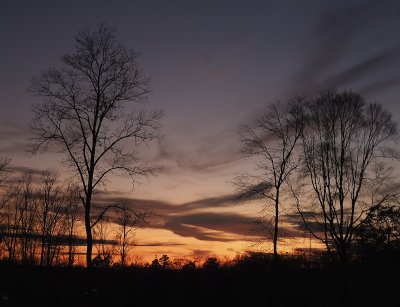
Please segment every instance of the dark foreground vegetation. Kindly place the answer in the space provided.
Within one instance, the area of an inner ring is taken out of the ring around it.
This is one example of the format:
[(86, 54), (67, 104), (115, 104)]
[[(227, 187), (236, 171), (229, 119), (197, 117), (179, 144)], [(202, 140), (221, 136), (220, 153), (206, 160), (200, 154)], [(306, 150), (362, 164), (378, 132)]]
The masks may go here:
[(188, 267), (180, 269), (171, 269), (160, 267), (93, 268), (89, 270), (82, 267), (55, 267), (23, 266), (4, 262), (0, 264), (1, 279), (0, 284), (1, 306), (399, 306), (400, 272), (399, 253), (392, 252), (372, 256), (361, 261), (356, 261), (345, 267), (318, 260), (311, 260), (304, 257), (294, 256), (282, 257), (275, 261), (267, 255), (240, 258), (229, 264), (220, 266), (217, 264), (199, 268)]

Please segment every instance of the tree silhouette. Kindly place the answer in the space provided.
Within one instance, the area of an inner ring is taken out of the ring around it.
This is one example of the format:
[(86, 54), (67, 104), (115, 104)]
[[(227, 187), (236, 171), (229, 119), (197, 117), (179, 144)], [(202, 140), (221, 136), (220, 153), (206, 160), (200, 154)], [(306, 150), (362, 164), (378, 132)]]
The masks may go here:
[(6, 222), (5, 218), (2, 213), (2, 210), (5, 205), (10, 201), (10, 198), (12, 194), (10, 190), (6, 188), (4, 184), (7, 178), (7, 167), (10, 162), (10, 160), (5, 158), (0, 158), (0, 187), (2, 190), (0, 196), (0, 243), (2, 242), (4, 233), (6, 226)]
[(35, 209), (37, 216), (37, 230), (40, 237), (40, 259), (39, 261), (40, 265), (51, 265), (56, 251), (59, 247), (57, 243), (57, 236), (60, 236), (64, 234), (64, 228), (61, 224), (65, 219), (65, 200), (61, 186), (57, 186), (56, 183), (58, 177), (58, 173), (54, 170), (47, 170), (42, 173), (41, 178), (41, 182), (37, 192), (37, 202)]
[(10, 186), (5, 193), (6, 201), (1, 215), (2, 219), (2, 243), (7, 256), (6, 256), (9, 262), (13, 262), (17, 260), (17, 246), (18, 242), (17, 240), (19, 233), (19, 212), (18, 201), (21, 189), (20, 184)]
[(165, 254), (164, 254), (159, 258), (159, 262), (162, 268), (165, 269), (169, 268), (170, 266), (170, 258)]
[(30, 172), (23, 173), (20, 178), (12, 178), (11, 183), (4, 193), (5, 205), (0, 212), (2, 240), (1, 242), (0, 251), (5, 251), (6, 256), (10, 262), (35, 263), (48, 266), (60, 263), (62, 252), (68, 237), (68, 222), (69, 218), (67, 212), (76, 200), (75, 194), (68, 188), (66, 189), (57, 183), (57, 172), (53, 170), (48, 170), (43, 172), (39, 176), (35, 176)]
[[(373, 177), (371, 173), (373, 163), (383, 158), (392, 156), (393, 150), (389, 147), (391, 142), (397, 134), (397, 128), (390, 115), (380, 104), (366, 104), (361, 96), (353, 92), (341, 92), (329, 91), (309, 101), (304, 107), (304, 127), (302, 135), (305, 165), (315, 198), (316, 202), (308, 201), (309, 207), (299, 209), (306, 226), (311, 233), (325, 244), (329, 252), (343, 263), (347, 262), (351, 245), (355, 237), (355, 232), (363, 215), (363, 203), (360, 195), (366, 192), (367, 182)], [(384, 194), (383, 199), (388, 196)]]
[(141, 176), (151, 175), (158, 168), (141, 164), (135, 147), (141, 143), (147, 143), (159, 137), (159, 122), (163, 112), (154, 112), (136, 111), (133, 106), (144, 101), (149, 91), (149, 80), (138, 66), (138, 53), (119, 44), (116, 40), (114, 31), (104, 25), (99, 25), (94, 31), (88, 30), (79, 32), (75, 39), (75, 49), (73, 53), (65, 55), (62, 59), (63, 67), (58, 69), (51, 68), (32, 80), (30, 92), (44, 99), (41, 103), (34, 104), (32, 126), (34, 134), (31, 151), (36, 154), (39, 150), (48, 150), (50, 144), (54, 150), (64, 153), (64, 164), (74, 171), (79, 178), (82, 190), (81, 200), (84, 210), (84, 221), (87, 241), (86, 264), (90, 268), (93, 246), (92, 229), (112, 205), (108, 206), (96, 217), (92, 217), (92, 200), (95, 189), (101, 186), (112, 173), (124, 173), (129, 175), (133, 183)]
[(214, 269), (219, 268), (220, 264), (217, 258), (215, 257), (210, 257), (206, 259), (206, 260), (203, 264), (203, 268), (208, 269)]
[(16, 194), (15, 203), (17, 215), (16, 224), (13, 226), (16, 228), (19, 239), (19, 245), (21, 262), (25, 264), (35, 264), (35, 254), (38, 248), (38, 245), (33, 235), (35, 233), (36, 221), (35, 206), (36, 208), (36, 197), (33, 184), (33, 177), (32, 173), (28, 173), (19, 183), (18, 189)]
[(115, 230), (111, 227), (110, 218), (106, 217), (102, 217), (96, 225), (93, 230), (93, 234), (96, 241), (95, 247), (97, 251), (97, 257), (96, 255), (97, 260), (101, 260), (104, 262), (107, 258), (111, 264), (111, 262), (117, 246), (117, 242), (111, 239), (112, 234)]
[(359, 243), (364, 250), (370, 252), (370, 251), (379, 252), (381, 251), (400, 250), (400, 207), (395, 205), (383, 204), (378, 204), (370, 208), (365, 218), (362, 220), (358, 231), (359, 235)]
[(120, 206), (122, 208), (117, 212), (118, 216), (117, 222), (119, 226), (116, 232), (117, 251), (120, 257), (121, 267), (124, 268), (126, 264), (130, 251), (134, 248), (135, 244), (135, 229), (138, 227), (142, 227), (146, 224), (146, 220), (150, 215), (146, 212), (140, 212), (134, 209), (134, 205), (124, 200)]
[[(238, 200), (264, 199), (266, 203), (260, 217), (255, 223), (268, 235), (271, 234), (273, 245), (274, 256), (277, 257), (278, 253), (277, 249), (279, 234), (279, 214), (282, 203), (282, 189), (286, 180), (299, 166), (299, 160), (293, 157), (296, 145), (300, 137), (302, 125), (301, 123), (302, 116), (299, 110), (303, 99), (297, 98), (292, 100), (286, 105), (279, 103), (270, 105), (268, 111), (263, 114), (256, 122), (255, 127), (245, 126), (242, 127), (240, 140), (243, 145), (242, 151), (246, 157), (258, 157), (255, 173), (238, 174), (233, 184), (239, 189)], [(270, 222), (270, 213), (268, 209), (272, 205), (273, 207), (273, 220)]]
[(67, 195), (68, 202), (65, 209), (65, 217), (66, 237), (68, 252), (67, 250), (68, 256), (68, 266), (73, 266), (75, 259), (75, 252), (76, 230), (76, 226), (78, 221), (80, 217), (78, 213), (79, 203), (79, 191), (78, 187), (74, 184), (70, 184), (67, 186), (65, 194)]
[(153, 260), (151, 264), (151, 268), (155, 269), (159, 269), (160, 267), (160, 263), (157, 257), (157, 255), (154, 260)]

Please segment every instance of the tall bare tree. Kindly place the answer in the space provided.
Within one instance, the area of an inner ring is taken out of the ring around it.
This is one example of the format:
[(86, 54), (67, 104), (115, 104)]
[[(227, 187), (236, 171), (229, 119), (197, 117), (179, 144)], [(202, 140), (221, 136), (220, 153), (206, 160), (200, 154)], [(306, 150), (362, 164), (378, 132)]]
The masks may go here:
[(84, 219), (87, 241), (86, 263), (89, 268), (92, 262), (92, 250), (93, 246), (92, 229), (100, 219), (91, 216), (93, 192), (113, 173), (126, 173), (134, 181), (140, 176), (152, 174), (155, 168), (147, 165), (141, 164), (135, 146), (140, 143), (147, 143), (159, 137), (159, 122), (163, 112), (147, 112), (134, 110), (133, 106), (144, 101), (149, 91), (149, 80), (138, 66), (138, 54), (131, 49), (126, 48), (117, 42), (114, 31), (104, 25), (99, 25), (94, 31), (88, 30), (79, 32), (75, 39), (75, 49), (73, 53), (65, 55), (62, 59), (63, 66), (60, 70), (52, 68), (32, 80), (31, 92), (45, 100), (33, 105), (34, 114), (32, 125), (34, 134), (32, 152), (36, 153), (40, 150), (47, 150), (49, 145), (55, 145), (55, 149), (65, 154), (65, 164), (73, 170), (79, 178), (83, 192), (81, 198), (84, 209)]
[[(246, 157), (258, 157), (255, 173), (248, 173), (237, 176), (234, 183), (239, 189), (239, 200), (258, 198), (264, 199), (266, 202), (263, 212), (268, 211), (266, 215), (261, 217), (257, 222), (264, 229), (272, 235), (274, 256), (277, 257), (278, 253), (277, 249), (279, 234), (279, 214), (282, 203), (282, 189), (288, 176), (299, 167), (298, 159), (294, 158), (294, 153), (296, 145), (301, 135), (302, 122), (301, 109), (302, 98), (297, 98), (292, 100), (287, 104), (276, 103), (271, 105), (266, 113), (263, 114), (256, 122), (255, 127), (245, 126), (241, 128), (241, 142), (244, 146), (242, 151)], [(271, 215), (267, 209), (272, 205), (273, 209), (273, 219), (271, 223), (268, 221)]]
[[(379, 104), (366, 104), (361, 96), (353, 92), (342, 92), (330, 91), (318, 96), (305, 104), (304, 115), (304, 127), (302, 136), (305, 164), (315, 198), (315, 207), (299, 208), (306, 226), (315, 237), (323, 242), (332, 255), (343, 263), (347, 262), (351, 244), (363, 213), (362, 200), (366, 195), (366, 189), (370, 186), (369, 182), (375, 178), (376, 173), (373, 169), (374, 163), (393, 155), (393, 151), (389, 146), (397, 134), (397, 127), (390, 114)], [(375, 203), (379, 203), (389, 196), (383, 194), (381, 200), (377, 199), (378, 191), (373, 191)], [(380, 190), (383, 185), (375, 184)], [(309, 199), (308, 204), (313, 204)]]

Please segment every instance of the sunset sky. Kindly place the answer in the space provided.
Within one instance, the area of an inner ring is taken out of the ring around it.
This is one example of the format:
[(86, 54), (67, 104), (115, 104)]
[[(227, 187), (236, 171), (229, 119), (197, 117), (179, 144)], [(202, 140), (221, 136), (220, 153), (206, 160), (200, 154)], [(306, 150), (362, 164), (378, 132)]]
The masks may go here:
[[(25, 150), (30, 135), (31, 105), (37, 100), (27, 92), (31, 79), (50, 67), (59, 67), (61, 56), (73, 50), (73, 38), (78, 31), (103, 22), (117, 30), (117, 38), (124, 45), (141, 53), (140, 63), (146, 74), (152, 78), (147, 108), (164, 110), (165, 116), (162, 122), (164, 138), (160, 144), (154, 144), (142, 158), (148, 162), (164, 165), (164, 170), (148, 182), (144, 179), (142, 184), (133, 188), (125, 177), (113, 178), (105, 192), (97, 194), (97, 202), (108, 203), (120, 198), (134, 199), (139, 208), (149, 209), (154, 215), (147, 229), (138, 231), (136, 253), (148, 258), (165, 253), (173, 257), (188, 256), (227, 255), (231, 257), (249, 247), (243, 237), (249, 230), (249, 223), (257, 214), (261, 204), (253, 203), (236, 204), (231, 199), (235, 192), (232, 182), (235, 174), (252, 169), (252, 164), (241, 157), (238, 139), (239, 125), (251, 123), (269, 103), (298, 95), (313, 95), (330, 88), (351, 89), (361, 93), (367, 100), (380, 102), (392, 113), (396, 122), (400, 121), (399, 89), (400, 81), (400, 2), (394, 1), (204, 1), (3, 1), (0, 13), (1, 56), (0, 61), (0, 155), (12, 159), (11, 168), (17, 171), (31, 169), (38, 171), (51, 167), (62, 169), (61, 156), (56, 154), (40, 154), (34, 157), (26, 157)], [(293, 238), (286, 242), (287, 247), (308, 244), (303, 231), (295, 223), (289, 228)]]

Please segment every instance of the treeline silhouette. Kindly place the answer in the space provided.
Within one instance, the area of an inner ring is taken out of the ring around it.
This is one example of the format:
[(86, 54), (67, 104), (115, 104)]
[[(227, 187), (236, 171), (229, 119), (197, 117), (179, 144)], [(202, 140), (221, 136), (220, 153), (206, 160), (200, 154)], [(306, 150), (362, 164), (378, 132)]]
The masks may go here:
[[(0, 293), (2, 306), (21, 306), (30, 305), (53, 306), (262, 306), (395, 306), (398, 302), (398, 276), (400, 269), (398, 260), (399, 252), (393, 258), (381, 253), (379, 257), (374, 257), (362, 262), (354, 262), (343, 271), (343, 267), (334, 264), (329, 260), (329, 256), (323, 253), (308, 257), (301, 255), (282, 255), (278, 261), (271, 254), (257, 253), (250, 253), (239, 256), (228, 262), (212, 257), (207, 259), (199, 265), (189, 262), (178, 269), (166, 254), (147, 266), (135, 266), (107, 268), (93, 268), (89, 271), (82, 267), (45, 267), (26, 265), (19, 265), (1, 262), (0, 267), (3, 276), (0, 281)], [(338, 285), (342, 283), (347, 284), (347, 291), (342, 294)], [(347, 274), (348, 279), (343, 279), (343, 274)], [(89, 283), (92, 289), (86, 288)]]

